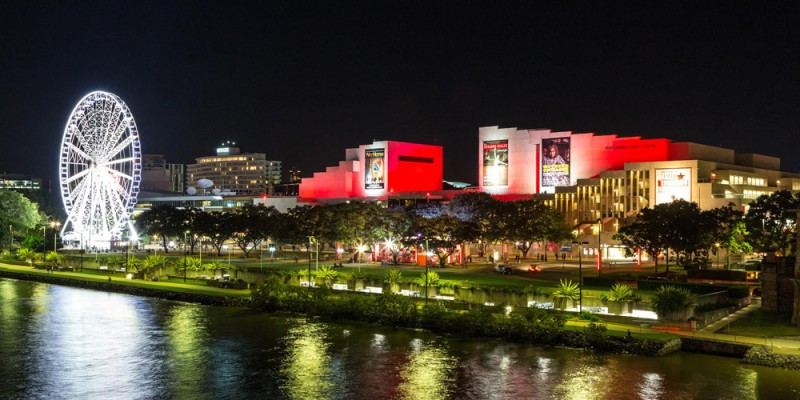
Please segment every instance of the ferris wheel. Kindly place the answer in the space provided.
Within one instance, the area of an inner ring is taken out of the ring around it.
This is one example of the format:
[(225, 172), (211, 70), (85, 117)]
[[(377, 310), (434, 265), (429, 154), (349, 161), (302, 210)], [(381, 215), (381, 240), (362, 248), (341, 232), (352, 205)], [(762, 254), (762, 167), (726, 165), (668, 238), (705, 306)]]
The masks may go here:
[(128, 227), (133, 232), (129, 219), (138, 195), (142, 169), (140, 141), (134, 118), (126, 104), (118, 96), (107, 92), (97, 91), (88, 94), (75, 106), (67, 122), (63, 136), (60, 155), (60, 183), (63, 202), (68, 216), (62, 231), (62, 237), (69, 242), (79, 242), (81, 247), (109, 248), (112, 242), (120, 238), (122, 232)]

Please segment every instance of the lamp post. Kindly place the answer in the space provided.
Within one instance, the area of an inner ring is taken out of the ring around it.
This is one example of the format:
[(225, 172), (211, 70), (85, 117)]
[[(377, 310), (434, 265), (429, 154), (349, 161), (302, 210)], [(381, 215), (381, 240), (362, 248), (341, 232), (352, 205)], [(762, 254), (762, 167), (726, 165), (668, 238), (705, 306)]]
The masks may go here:
[(718, 243), (715, 243), (717, 256), (717, 267), (719, 267), (720, 249), (720, 243), (716, 242)]
[(582, 312), (582, 259), (583, 245), (588, 244), (588, 241), (579, 241), (581, 242), (574, 241), (573, 244), (579, 245), (579, 310), (577, 311)]
[(425, 249), (425, 254), (426, 258), (425, 267), (425, 303), (427, 304), (428, 300), (429, 284), (429, 256), (430, 258), (429, 250), (428, 239), (426, 236)]
[(43, 248), (42, 255), (43, 265), (45, 264), (46, 254), (46, 230), (47, 224), (44, 224), (43, 227)]
[(309, 290), (311, 287), (311, 255), (310, 253), (312, 241), (314, 238), (313, 236), (309, 236), (309, 244), (308, 251), (309, 249), (308, 269), (308, 284)]
[(602, 224), (602, 219), (598, 218), (597, 222), (598, 224), (598, 244), (597, 265), (597, 269), (598, 275), (599, 275), (601, 271), (602, 261), (601, 240)]
[(9, 225), (10, 237), (10, 251), (14, 252), (13, 251), (13, 243), (14, 245), (13, 238), (13, 232), (12, 225)]
[(57, 229), (60, 225), (60, 222), (58, 221), (55, 221), (51, 222), (51, 225), (54, 229), (54, 252), (58, 253), (57, 252), (57, 245), (56, 241), (57, 237)]
[(184, 282), (188, 281), (187, 280), (187, 263), (188, 251), (186, 247), (187, 243), (186, 242), (189, 231), (185, 231), (184, 234), (184, 258), (183, 262), (184, 266), (183, 276), (184, 278)]

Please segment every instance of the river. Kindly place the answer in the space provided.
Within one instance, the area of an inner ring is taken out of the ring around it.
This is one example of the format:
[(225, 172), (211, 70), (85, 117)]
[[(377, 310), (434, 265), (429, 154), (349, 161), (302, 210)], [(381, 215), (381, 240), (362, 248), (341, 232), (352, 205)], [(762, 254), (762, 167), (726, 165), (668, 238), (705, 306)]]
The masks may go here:
[(321, 322), (304, 318), (266, 314), (245, 309), (214, 307), (0, 278), (0, 399), (30, 399), (446, 399), (800, 399), (800, 373), (739, 364), (737, 359), (682, 353), (660, 358), (594, 354), (578, 350), (542, 348), (538, 346), (436, 335), (425, 332), (360, 324)]

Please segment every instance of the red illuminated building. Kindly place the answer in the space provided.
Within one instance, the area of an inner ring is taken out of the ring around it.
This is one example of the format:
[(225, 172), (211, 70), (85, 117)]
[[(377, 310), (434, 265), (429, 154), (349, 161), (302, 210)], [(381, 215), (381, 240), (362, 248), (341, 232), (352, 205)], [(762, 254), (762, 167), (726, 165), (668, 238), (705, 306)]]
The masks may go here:
[(299, 190), (299, 201), (308, 202), (322, 202), (327, 203), (352, 199), (387, 199), (393, 196), (425, 196), (429, 193), (442, 191), (443, 149), (439, 146), (392, 141), (376, 141), (371, 144), (349, 149), (345, 151), (345, 159), (336, 166), (326, 168), (325, 172), (314, 173), (314, 177), (302, 179)]

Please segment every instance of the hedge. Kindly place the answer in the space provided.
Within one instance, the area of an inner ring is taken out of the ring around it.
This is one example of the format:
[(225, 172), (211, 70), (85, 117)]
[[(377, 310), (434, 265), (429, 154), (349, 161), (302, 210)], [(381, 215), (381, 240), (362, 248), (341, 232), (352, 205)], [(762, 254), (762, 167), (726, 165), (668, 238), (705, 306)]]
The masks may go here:
[(749, 287), (745, 286), (730, 286), (732, 287), (728, 287), (728, 297), (733, 298), (742, 298), (747, 297), (750, 295), (750, 291)]
[(584, 277), (583, 282), (584, 286), (588, 286), (609, 288), (613, 286), (618, 280), (618, 279), (602, 277)]
[(723, 280), (726, 281), (746, 281), (746, 272), (742, 270), (710, 270), (687, 270), (687, 277), (691, 279)]
[(684, 283), (671, 281), (655, 280), (639, 280), (637, 282), (639, 290), (656, 290), (661, 286), (673, 286), (685, 288), (696, 294), (705, 294), (723, 291), (727, 290), (727, 286), (717, 285)]

